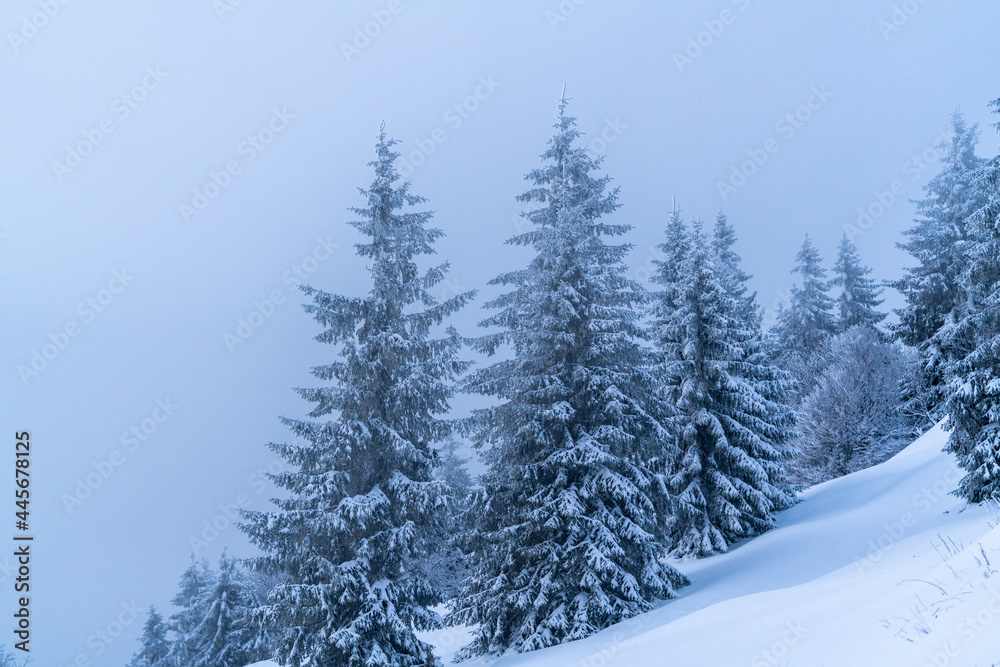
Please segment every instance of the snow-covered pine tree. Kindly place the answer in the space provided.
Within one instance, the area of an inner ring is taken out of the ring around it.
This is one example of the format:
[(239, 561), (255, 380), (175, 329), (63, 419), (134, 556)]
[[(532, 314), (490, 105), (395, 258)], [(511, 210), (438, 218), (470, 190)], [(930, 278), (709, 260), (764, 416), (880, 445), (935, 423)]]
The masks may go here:
[[(691, 251), (691, 241), (687, 226), (675, 202), (665, 228), (665, 237), (663, 242), (657, 246), (659, 258), (653, 260), (654, 271), (649, 280), (658, 286), (655, 298), (651, 300), (651, 310), (654, 317), (663, 318), (680, 308), (683, 302), (685, 280), (684, 263)], [(727, 238), (717, 241), (716, 250), (720, 257), (724, 252), (728, 254), (731, 244)], [(668, 333), (661, 328), (653, 338), (657, 340)], [(735, 284), (735, 274), (730, 276)]]
[(190, 665), (194, 659), (194, 652), (190, 638), (193, 631), (200, 623), (207, 611), (206, 600), (208, 594), (215, 582), (215, 574), (204, 559), (196, 561), (192, 555), (192, 562), (180, 577), (179, 590), (171, 602), (179, 610), (169, 618), (169, 627), (174, 636), (170, 644), (169, 665)]
[(977, 125), (967, 125), (961, 114), (956, 111), (952, 118), (952, 134), (950, 142), (939, 145), (942, 169), (924, 188), (925, 198), (918, 201), (914, 226), (904, 233), (908, 240), (896, 245), (912, 255), (919, 264), (905, 270), (901, 279), (890, 284), (905, 297), (906, 305), (896, 311), (900, 321), (891, 328), (905, 344), (915, 347), (923, 346), (944, 324), (949, 314), (966, 301), (962, 276), (966, 269), (970, 243), (974, 243), (968, 219), (987, 203), (986, 194), (971, 175), (984, 166), (984, 160), (974, 154), (980, 134)]
[(247, 584), (242, 578), (234, 560), (227, 558), (224, 553), (220, 558), (219, 569), (213, 585), (205, 597), (203, 605), (206, 611), (199, 624), (187, 634), (187, 643), (192, 655), (189, 667), (240, 667), (270, 657), (255, 651), (252, 642), (254, 634), (250, 623)]
[(167, 636), (169, 627), (155, 607), (150, 607), (140, 640), (140, 648), (133, 656), (127, 667), (168, 667), (167, 658), (170, 652), (170, 643)]
[(433, 244), (444, 233), (428, 226), (432, 213), (400, 210), (426, 201), (409, 193), (409, 183), (402, 183), (394, 164), (398, 156), (383, 129), (377, 139), (374, 183), (362, 193), (368, 205), (351, 210), (361, 218), (351, 224), (368, 239), (355, 247), (368, 260), (373, 287), (363, 298), (332, 294), (307, 286), (302, 288), (314, 301), (305, 307), (325, 329), (316, 340), (339, 346), (339, 360), (314, 368), (312, 374), (329, 385), (298, 390), (301, 396), (316, 405), (307, 419), (282, 419), (303, 442), (270, 446), (295, 469), (270, 478), (290, 495), (275, 502), (276, 511), (244, 513), (243, 530), (266, 554), (249, 562), (254, 570), (284, 576), (255, 615), (256, 622), (278, 629), (277, 652), (282, 665), (336, 665), (340, 667), (400, 667), (424, 665), (432, 647), (417, 638), (413, 631), (440, 626), (440, 617), (428, 608), (441, 602), (441, 597), (414, 562), (440, 538), (448, 498), (445, 485), (433, 479), (433, 443), (447, 437), (451, 425), (440, 417), (447, 412), (455, 381), (469, 365), (458, 358), (462, 342), (453, 327), (436, 339), (434, 330), (473, 297), (470, 291), (439, 302), (430, 291), (446, 277), (447, 263), (421, 273), (415, 259), (434, 253)]
[(772, 362), (766, 346), (766, 336), (763, 330), (764, 313), (757, 302), (756, 293), (749, 291), (749, 281), (753, 278), (742, 269), (742, 257), (732, 249), (737, 241), (735, 230), (720, 210), (714, 227), (712, 241), (713, 261), (724, 291), (742, 304), (735, 320), (754, 335), (743, 342), (744, 362), (752, 366), (758, 378), (756, 389), (766, 398), (770, 415), (765, 421), (784, 427), (785, 431), (781, 438), (782, 443), (795, 434), (792, 428), (795, 420), (790, 404), (794, 394), (794, 381), (790, 375)]
[(762, 318), (762, 314), (757, 306), (755, 293), (749, 293), (747, 286), (751, 276), (741, 269), (742, 258), (732, 249), (737, 240), (734, 228), (729, 222), (726, 216), (721, 210), (717, 215), (711, 242), (714, 259), (720, 279), (727, 292), (744, 303), (744, 311), (740, 315), (750, 324), (756, 321), (758, 327)]
[(796, 259), (796, 265), (791, 272), (801, 274), (801, 283), (791, 288), (788, 306), (779, 308), (775, 324), (768, 332), (766, 339), (769, 356), (779, 367), (790, 373), (795, 382), (794, 401), (796, 405), (812, 390), (816, 379), (825, 366), (825, 357), (830, 339), (836, 331), (836, 319), (833, 311), (835, 303), (828, 293), (829, 286), (819, 253), (807, 235)]
[[(1000, 498), (1000, 201), (1000, 156), (996, 156), (973, 173), (970, 186), (984, 193), (986, 203), (967, 219), (971, 236), (975, 240), (968, 249), (968, 265), (962, 279), (961, 289), (965, 294), (965, 304), (956, 308), (932, 339), (931, 343), (940, 349), (969, 350), (967, 354), (945, 366), (949, 397), (945, 407), (949, 418), (946, 426), (951, 430), (947, 451), (954, 453), (966, 473), (955, 493), (970, 502), (977, 503)], [(994, 110), (1000, 114), (1000, 98), (992, 103)]]
[[(922, 361), (919, 380), (907, 405), (907, 411), (922, 417), (926, 425), (933, 424), (941, 415), (942, 403), (946, 397), (945, 366), (970, 352), (951, 332), (954, 324), (964, 316), (969, 299), (965, 286), (970, 257), (978, 242), (976, 231), (979, 227), (970, 221), (971, 216), (988, 204), (988, 195), (975, 175), (984, 165), (984, 160), (976, 156), (975, 151), (979, 136), (978, 126), (968, 126), (957, 111), (952, 118), (952, 136), (950, 142), (940, 144), (942, 169), (924, 188), (925, 198), (917, 202), (917, 213), (914, 226), (905, 233), (908, 241), (897, 245), (914, 256), (919, 264), (905, 270), (902, 278), (890, 284), (904, 296), (907, 305), (896, 311), (900, 321), (891, 328), (901, 341), (919, 350)], [(947, 326), (949, 330), (938, 336), (938, 331)]]
[[(748, 312), (744, 286), (735, 285), (731, 262), (721, 270), (699, 223), (681, 246), (689, 249), (673, 258), (681, 265), (660, 264), (656, 279), (666, 289), (654, 295), (653, 339), (658, 351), (657, 369), (667, 400), (678, 407), (674, 428), (680, 435), (679, 450), (669, 470), (668, 483), (675, 500), (672, 519), (668, 523), (671, 553), (677, 556), (703, 557), (726, 551), (733, 541), (761, 533), (774, 526), (775, 513), (796, 502), (785, 480), (784, 470), (789, 454), (787, 443), (792, 434), (792, 410), (777, 400), (787, 392), (790, 378), (759, 355), (761, 336), (756, 308)], [(679, 233), (668, 229), (668, 237), (675, 241)]]
[(499, 275), (491, 283), (511, 288), (486, 306), (497, 311), (481, 324), (496, 331), (477, 340), (476, 347), (489, 355), (508, 347), (511, 356), (471, 375), (467, 385), (471, 391), (501, 399), (499, 405), (474, 412), (469, 425), (488, 465), (472, 513), (478, 520), (471, 541), (476, 570), (455, 603), (450, 620), (477, 626), (472, 642), (461, 655), (529, 651), (585, 637), (612, 624), (649, 610), (655, 600), (671, 598), (688, 580), (661, 560), (665, 548), (658, 540), (658, 502), (664, 502), (657, 476), (644, 466), (652, 450), (663, 450), (666, 434), (649, 405), (653, 385), (639, 341), (643, 336), (637, 309), (645, 295), (641, 287), (625, 275), (628, 244), (610, 245), (605, 239), (625, 234), (631, 226), (603, 219), (618, 208), (617, 189), (608, 190), (609, 177), (592, 175), (602, 161), (575, 144), (579, 134), (562, 98), (555, 133), (542, 157), (544, 165), (525, 176), (534, 186), (517, 199), (539, 206), (523, 215), (530, 228), (507, 242), (533, 249), (535, 254), (526, 268)]
[[(658, 258), (653, 260), (654, 270), (649, 280), (658, 287), (654, 298), (650, 299), (647, 308), (653, 319), (654, 331), (646, 336), (658, 346), (681, 343), (680, 331), (667, 329), (656, 325), (682, 307), (685, 286), (684, 263), (691, 251), (691, 243), (687, 227), (675, 200), (665, 228), (664, 242), (657, 246)], [(665, 439), (663, 448), (650, 457), (649, 465), (662, 479), (668, 499), (670, 495), (665, 479), (679, 452), (677, 445), (679, 433), (670, 430), (674, 424), (676, 413), (675, 403), (672, 397), (664, 399), (663, 378), (656, 377), (654, 393), (667, 408), (661, 421), (668, 427), (669, 437)], [(735, 271), (730, 276), (734, 287), (738, 281), (739, 269), (739, 258), (729, 250), (735, 241), (735, 234), (717, 227), (717, 231), (725, 238), (717, 239), (715, 249)], [(660, 527), (665, 526), (672, 518), (673, 508), (671, 499), (661, 512)], [(657, 356), (654, 352), (647, 359), (647, 366), (657, 365)]]
[(857, 247), (845, 233), (841, 241), (833, 271), (834, 276), (830, 284), (840, 288), (840, 293), (837, 298), (838, 314), (836, 323), (838, 334), (857, 326), (865, 326), (875, 329), (887, 315), (877, 309), (885, 301), (880, 298), (882, 290), (874, 279), (866, 277), (871, 273), (871, 269), (861, 263)]
[(822, 266), (822, 260), (810, 237), (806, 235), (804, 242), (796, 257), (796, 265), (791, 272), (800, 274), (802, 283), (791, 288), (788, 308), (783, 310), (775, 327), (776, 341), (780, 348), (779, 355), (796, 353), (804, 357), (815, 354), (836, 330), (836, 322), (833, 314), (834, 300), (828, 295), (829, 285), (826, 279), (826, 271)]

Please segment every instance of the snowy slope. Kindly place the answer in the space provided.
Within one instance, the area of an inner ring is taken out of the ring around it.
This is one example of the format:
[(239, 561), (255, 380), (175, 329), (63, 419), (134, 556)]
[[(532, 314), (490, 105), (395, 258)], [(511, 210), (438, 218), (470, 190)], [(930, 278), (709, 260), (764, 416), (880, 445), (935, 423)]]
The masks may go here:
[[(937, 426), (886, 464), (817, 486), (803, 493), (803, 502), (780, 515), (777, 528), (720, 556), (677, 564), (693, 581), (682, 596), (641, 617), (622, 623), (588, 639), (532, 653), (462, 663), (500, 667), (711, 666), (946, 666), (992, 667), (1000, 664), (1000, 530), (995, 509), (969, 506), (948, 494), (961, 476), (950, 457), (941, 452), (947, 435)], [(468, 639), (460, 628), (425, 634), (447, 661)]]

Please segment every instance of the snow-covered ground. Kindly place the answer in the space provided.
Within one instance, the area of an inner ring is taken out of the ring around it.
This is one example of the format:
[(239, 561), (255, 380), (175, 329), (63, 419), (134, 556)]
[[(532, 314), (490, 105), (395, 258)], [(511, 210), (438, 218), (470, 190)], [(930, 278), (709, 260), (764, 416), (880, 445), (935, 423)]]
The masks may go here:
[[(719, 667), (739, 666), (992, 667), (1000, 664), (1000, 515), (993, 507), (969, 507), (949, 494), (961, 476), (951, 457), (941, 452), (947, 435), (937, 426), (885, 464), (808, 489), (799, 505), (781, 514), (776, 530), (738, 545), (729, 554), (677, 564), (694, 582), (676, 599), (647, 614), (580, 641), (528, 654), (468, 661), (464, 665), (507, 667), (659, 667), (663, 665)], [(469, 636), (459, 628), (425, 634), (448, 662)]]

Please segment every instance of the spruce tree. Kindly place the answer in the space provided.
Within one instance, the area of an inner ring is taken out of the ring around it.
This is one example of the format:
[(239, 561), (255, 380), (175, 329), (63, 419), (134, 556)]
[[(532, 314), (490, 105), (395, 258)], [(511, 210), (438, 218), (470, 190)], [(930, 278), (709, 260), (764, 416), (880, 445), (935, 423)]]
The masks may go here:
[[(653, 260), (654, 271), (649, 280), (658, 287), (654, 298), (649, 299), (647, 310), (652, 319), (652, 331), (646, 336), (661, 348), (666, 345), (681, 343), (680, 331), (661, 326), (667, 317), (682, 307), (684, 296), (685, 267), (684, 263), (691, 251), (691, 242), (686, 224), (674, 200), (673, 209), (666, 224), (664, 241), (658, 246), (659, 258)], [(663, 413), (662, 422), (667, 426), (669, 437), (665, 439), (663, 448), (650, 457), (650, 465), (663, 481), (664, 489), (667, 489), (666, 477), (680, 450), (677, 446), (680, 434), (672, 430), (677, 410), (673, 398), (665, 396), (662, 377), (657, 376), (654, 390), (657, 397), (667, 408)], [(731, 267), (738, 267), (738, 257), (729, 251), (735, 236), (716, 227), (726, 239), (716, 241), (715, 249), (721, 256), (725, 254), (729, 260), (736, 258), (735, 262), (729, 261)], [(661, 511), (661, 527), (666, 525), (672, 518), (673, 504), (672, 498), (667, 509)], [(652, 353), (646, 363), (656, 367), (658, 354)], [(733, 286), (738, 282), (735, 271), (731, 276)], [(658, 369), (654, 368), (653, 373), (657, 375)]]
[[(756, 308), (748, 309), (743, 281), (733, 280), (738, 263), (710, 248), (699, 223), (685, 241), (676, 245), (688, 249), (673, 256), (674, 265), (661, 264), (656, 279), (665, 288), (654, 296), (654, 338), (658, 351), (658, 371), (668, 400), (678, 407), (673, 429), (680, 434), (679, 450), (671, 466), (667, 484), (675, 497), (673, 515), (668, 524), (671, 552), (677, 556), (703, 557), (727, 551), (731, 542), (762, 533), (774, 526), (775, 514), (795, 502), (785, 480), (785, 464), (789, 456), (787, 443), (792, 435), (792, 412), (783, 402), (790, 379), (761, 355), (761, 333)], [(671, 231), (672, 243), (679, 233)]]
[[(951, 430), (947, 451), (954, 453), (965, 473), (955, 494), (970, 502), (979, 503), (1000, 498), (1000, 364), (1000, 231), (1000, 155), (975, 170), (969, 184), (983, 193), (985, 204), (969, 217), (970, 236), (975, 240), (968, 249), (968, 264), (962, 278), (961, 290), (965, 293), (965, 304), (955, 309), (931, 340), (937, 348), (965, 352), (945, 367), (948, 383), (947, 428)], [(1000, 98), (991, 104), (1000, 114)]]
[(796, 265), (791, 272), (801, 274), (800, 283), (791, 288), (788, 306), (779, 308), (775, 324), (768, 332), (766, 338), (766, 346), (770, 359), (781, 368), (791, 374), (794, 381), (794, 402), (797, 406), (814, 387), (816, 379), (825, 367), (829, 341), (836, 332), (837, 326), (834, 310), (835, 302), (828, 294), (829, 286), (820, 255), (807, 235), (796, 259)]
[(950, 313), (965, 302), (962, 276), (967, 267), (970, 244), (974, 244), (969, 217), (986, 204), (985, 194), (972, 176), (985, 162), (974, 154), (980, 133), (977, 125), (968, 125), (958, 111), (952, 116), (952, 136), (950, 142), (940, 144), (942, 169), (924, 188), (925, 197), (917, 203), (917, 211), (913, 227), (905, 232), (906, 242), (897, 244), (899, 248), (907, 251), (918, 262), (916, 266), (906, 269), (902, 278), (891, 285), (905, 297), (906, 305), (896, 311), (900, 320), (892, 329), (905, 344), (915, 347), (923, 346), (941, 327)]
[(873, 279), (866, 277), (872, 272), (869, 267), (862, 265), (856, 246), (845, 233), (840, 245), (837, 259), (834, 266), (834, 277), (831, 281), (831, 285), (839, 287), (840, 293), (837, 299), (838, 310), (837, 327), (838, 333), (842, 333), (856, 326), (863, 326), (874, 328), (887, 316), (877, 309), (884, 302), (879, 297), (882, 290)]
[(758, 322), (762, 321), (762, 314), (757, 306), (755, 293), (749, 293), (747, 286), (751, 276), (741, 269), (742, 258), (732, 249), (737, 240), (734, 228), (728, 221), (727, 216), (720, 211), (717, 216), (713, 231), (711, 243), (715, 263), (724, 288), (732, 295), (744, 304), (742, 315), (748, 323)]
[(190, 667), (240, 667), (266, 657), (254, 651), (251, 642), (254, 633), (250, 623), (247, 584), (241, 577), (234, 561), (223, 554), (220, 560), (219, 571), (214, 584), (204, 599), (205, 614), (198, 625), (187, 635), (187, 642), (192, 652)]
[(448, 436), (451, 424), (440, 417), (448, 411), (456, 379), (468, 366), (458, 358), (462, 340), (451, 326), (438, 338), (435, 329), (473, 297), (467, 292), (439, 302), (430, 291), (446, 277), (447, 263), (421, 271), (415, 261), (434, 252), (433, 244), (444, 233), (428, 226), (432, 213), (402, 209), (424, 203), (400, 178), (394, 163), (398, 157), (383, 129), (377, 138), (373, 185), (360, 191), (368, 203), (352, 210), (360, 219), (351, 223), (366, 239), (355, 248), (369, 263), (372, 288), (364, 297), (337, 295), (306, 286), (301, 289), (313, 300), (306, 308), (324, 329), (316, 340), (338, 346), (340, 359), (312, 370), (323, 386), (298, 390), (301, 396), (315, 405), (308, 419), (282, 419), (300, 441), (269, 446), (294, 468), (270, 478), (289, 495), (274, 502), (278, 509), (268, 512), (245, 512), (243, 529), (266, 554), (250, 562), (254, 570), (284, 576), (255, 615), (256, 623), (277, 629), (277, 653), (282, 665), (336, 665), (340, 667), (402, 667), (424, 665), (431, 648), (413, 632), (440, 626), (440, 617), (429, 608), (441, 602), (441, 594), (420, 571), (418, 560), (442, 538), (448, 498), (445, 484), (433, 479), (434, 455), (432, 444)]
[(925, 198), (917, 202), (917, 213), (914, 226), (905, 233), (908, 241), (897, 245), (912, 255), (919, 264), (905, 270), (902, 278), (891, 285), (905, 297), (906, 305), (896, 311), (900, 321), (891, 328), (901, 341), (919, 350), (922, 364), (918, 385), (913, 391), (907, 406), (908, 412), (921, 416), (928, 425), (939, 419), (947, 391), (944, 378), (946, 366), (970, 352), (953, 333), (954, 325), (966, 315), (970, 296), (966, 287), (971, 255), (979, 243), (977, 227), (970, 218), (988, 203), (987, 192), (977, 175), (984, 166), (984, 161), (975, 154), (979, 133), (977, 125), (968, 126), (957, 111), (953, 116), (951, 141), (940, 145), (942, 169), (924, 188)]
[(666, 435), (651, 401), (653, 384), (639, 342), (643, 337), (637, 309), (645, 297), (641, 287), (626, 277), (624, 259), (631, 246), (605, 242), (628, 232), (630, 225), (604, 220), (619, 207), (616, 189), (608, 189), (610, 178), (593, 176), (601, 161), (576, 144), (579, 133), (562, 99), (555, 133), (542, 157), (545, 164), (526, 175), (533, 187), (517, 199), (538, 205), (523, 215), (530, 228), (507, 242), (535, 251), (527, 267), (497, 276), (491, 283), (510, 288), (486, 306), (496, 312), (481, 324), (496, 331), (476, 340), (476, 348), (491, 355), (504, 348), (510, 356), (470, 375), (469, 390), (500, 399), (499, 405), (476, 411), (468, 424), (489, 465), (471, 514), (478, 519), (471, 542), (476, 569), (455, 604), (450, 620), (477, 626), (473, 641), (461, 655), (530, 651), (581, 638), (650, 609), (656, 600), (671, 598), (687, 579), (661, 560), (665, 547), (657, 540), (659, 508), (665, 501), (656, 475), (645, 466), (651, 451), (663, 448)]
[[(744, 363), (756, 369), (763, 381), (757, 383), (756, 388), (767, 400), (771, 413), (770, 422), (790, 428), (794, 421), (789, 403), (792, 399), (794, 386), (793, 378), (772, 362), (768, 353), (763, 325), (764, 314), (757, 301), (755, 292), (750, 292), (748, 286), (752, 277), (742, 269), (742, 257), (732, 249), (737, 241), (735, 230), (721, 210), (717, 217), (712, 240), (712, 260), (718, 273), (723, 291), (735, 300), (739, 307), (735, 319), (753, 335), (745, 340), (742, 346)], [(790, 430), (782, 435), (782, 441), (792, 434)]]
[(196, 562), (192, 556), (191, 565), (182, 573), (179, 584), (179, 590), (171, 602), (179, 610), (170, 617), (169, 625), (174, 634), (174, 638), (170, 646), (169, 665), (190, 665), (196, 657), (191, 637), (194, 630), (201, 622), (207, 611), (207, 596), (215, 582), (215, 574), (204, 559)]
[[(653, 259), (654, 271), (649, 280), (660, 287), (655, 297), (652, 301), (652, 311), (655, 316), (663, 317), (679, 308), (683, 300), (684, 272), (684, 262), (691, 250), (691, 242), (687, 226), (675, 204), (666, 224), (664, 241), (657, 247), (660, 259)], [(729, 240), (717, 242), (717, 252), (721, 254), (728, 252)], [(666, 333), (661, 331), (656, 335), (661, 336)]]
[(829, 286), (819, 253), (807, 235), (796, 257), (796, 265), (792, 272), (800, 274), (801, 283), (791, 288), (789, 306), (780, 313), (776, 328), (776, 341), (779, 347), (779, 355), (797, 354), (805, 358), (816, 353), (836, 330), (836, 322), (833, 314), (834, 302), (828, 292)]
[(140, 641), (140, 648), (133, 656), (128, 667), (168, 667), (167, 658), (170, 652), (170, 643), (167, 637), (169, 627), (155, 607), (150, 607)]

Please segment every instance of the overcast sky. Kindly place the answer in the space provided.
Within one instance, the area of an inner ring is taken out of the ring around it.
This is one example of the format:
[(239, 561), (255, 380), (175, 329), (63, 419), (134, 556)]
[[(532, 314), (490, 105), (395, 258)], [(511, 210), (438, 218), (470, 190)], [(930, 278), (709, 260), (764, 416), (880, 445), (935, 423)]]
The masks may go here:
[[(853, 230), (862, 256), (881, 278), (897, 277), (907, 257), (893, 247), (913, 215), (911, 199), (937, 170), (932, 149), (956, 107), (984, 129), (979, 154), (994, 156), (998, 144), (987, 102), (997, 96), (999, 6), (993, 1), (847, 0), (830, 4), (716, 0), (681, 3), (576, 1), (283, 3), (247, 0), (102, 3), (85, 0), (8, 0), (0, 5), (0, 155), (0, 235), (2, 430), (12, 451), (14, 430), (32, 431), (35, 665), (121, 665), (130, 657), (143, 618), (132, 621), (128, 606), (167, 605), (194, 548), (214, 562), (224, 547), (240, 557), (253, 552), (220, 505), (264, 508), (272, 490), (255, 475), (275, 462), (265, 443), (287, 438), (278, 416), (302, 416), (309, 408), (291, 389), (312, 384), (308, 368), (330, 361), (332, 350), (311, 340), (318, 327), (301, 309), (296, 284), (303, 279), (325, 290), (356, 294), (369, 289), (364, 263), (354, 257), (348, 207), (361, 204), (380, 121), (400, 141), (414, 193), (424, 195), (446, 235), (437, 249), (453, 265), (448, 289), (482, 288), (498, 273), (522, 265), (527, 255), (502, 243), (515, 232), (516, 197), (549, 138), (563, 84), (585, 137), (621, 190), (619, 220), (632, 223), (632, 271), (643, 279), (674, 197), (686, 216), (712, 218), (723, 207), (740, 236), (739, 248), (763, 305), (771, 308), (792, 285), (791, 264), (806, 232), (813, 236), (828, 264), (845, 226), (858, 225), (859, 208), (872, 214)], [(489, 289), (454, 321), (462, 334), (474, 335)], [(12, 607), (12, 582), (1, 569), (4, 608)]]

